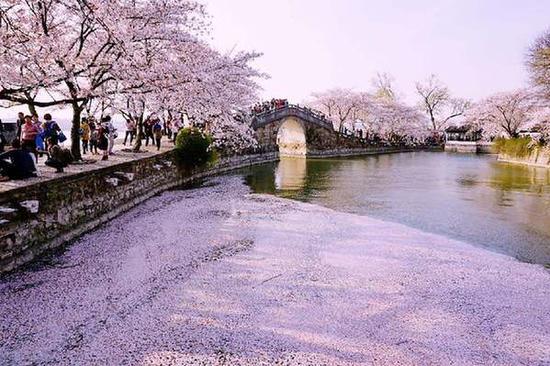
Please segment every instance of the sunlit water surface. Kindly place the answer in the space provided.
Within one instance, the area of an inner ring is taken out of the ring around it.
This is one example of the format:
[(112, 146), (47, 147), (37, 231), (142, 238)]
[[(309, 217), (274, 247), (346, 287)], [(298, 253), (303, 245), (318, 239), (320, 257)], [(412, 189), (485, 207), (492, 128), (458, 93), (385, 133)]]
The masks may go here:
[(274, 194), (278, 196), (317, 204), (337, 210), (384, 219), (461, 240), (515, 257), (523, 261), (545, 264), (550, 264), (550, 169), (538, 168), (497, 162), (494, 156), (459, 155), (455, 154), (427, 152), (417, 152), (356, 158), (312, 160), (298, 159), (284, 159), (278, 163), (262, 165), (239, 171), (254, 192)]

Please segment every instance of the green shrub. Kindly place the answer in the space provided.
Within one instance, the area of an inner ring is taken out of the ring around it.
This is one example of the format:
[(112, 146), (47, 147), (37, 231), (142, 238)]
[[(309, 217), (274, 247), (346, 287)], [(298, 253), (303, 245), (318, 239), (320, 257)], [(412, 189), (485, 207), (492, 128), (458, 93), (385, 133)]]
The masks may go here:
[(505, 154), (512, 157), (516, 157), (520, 158), (529, 156), (533, 151), (536, 145), (530, 137), (524, 137), (520, 138), (514, 138), (510, 139), (502, 138), (496, 138), (494, 147), (499, 154)]
[(216, 152), (212, 145), (213, 141), (212, 137), (209, 135), (196, 128), (183, 128), (178, 134), (176, 138), (175, 157), (177, 164), (186, 168), (193, 168), (203, 166), (216, 160), (217, 156)]

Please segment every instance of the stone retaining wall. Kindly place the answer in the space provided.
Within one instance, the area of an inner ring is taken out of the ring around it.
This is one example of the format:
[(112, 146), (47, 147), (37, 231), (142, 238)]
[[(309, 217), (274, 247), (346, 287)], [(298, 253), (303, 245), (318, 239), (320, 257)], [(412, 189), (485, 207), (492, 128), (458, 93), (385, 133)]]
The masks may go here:
[(536, 148), (529, 156), (523, 157), (518, 157), (512, 156), (505, 154), (499, 154), (498, 159), (499, 161), (513, 163), (535, 166), (541, 167), (550, 168), (550, 147), (544, 148)]
[(66, 176), (0, 193), (0, 273), (9, 272), (36, 258), (47, 250), (60, 246), (104, 223), (162, 191), (181, 185), (191, 180), (221, 173), (233, 169), (278, 160), (278, 153), (272, 153), (224, 158), (213, 168), (188, 174), (184, 174), (176, 168), (172, 158), (172, 152), (149, 157), (91, 171)]
[(307, 154), (307, 158), (324, 158), (339, 157), (362, 156), (367, 155), (386, 154), (395, 153), (410, 152), (422, 150), (441, 150), (441, 148), (427, 149), (410, 148), (390, 147), (371, 147), (367, 148), (345, 148), (326, 150), (318, 150), (308, 149)]

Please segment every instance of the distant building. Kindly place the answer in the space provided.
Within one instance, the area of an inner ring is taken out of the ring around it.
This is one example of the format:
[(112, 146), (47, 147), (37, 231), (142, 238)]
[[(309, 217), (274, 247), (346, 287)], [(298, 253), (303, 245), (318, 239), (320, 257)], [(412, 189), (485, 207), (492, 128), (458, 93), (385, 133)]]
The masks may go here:
[(473, 142), (481, 140), (482, 136), (482, 129), (475, 129), (470, 125), (463, 125), (461, 126), (452, 126), (448, 127), (445, 131), (445, 135), (446, 141), (468, 141)]

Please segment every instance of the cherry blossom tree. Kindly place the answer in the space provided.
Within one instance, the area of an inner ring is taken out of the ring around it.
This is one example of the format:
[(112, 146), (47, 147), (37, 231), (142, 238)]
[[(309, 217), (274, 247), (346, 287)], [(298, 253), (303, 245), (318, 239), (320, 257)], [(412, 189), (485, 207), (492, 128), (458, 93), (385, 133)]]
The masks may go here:
[(416, 83), (416, 88), (417, 92), (420, 97), (419, 106), (427, 115), (431, 123), (431, 129), (434, 131), (442, 131), (448, 124), (452, 120), (463, 115), (471, 103), (465, 99), (452, 97), (449, 90), (435, 75), (431, 75), (426, 81)]
[(328, 116), (328, 118), (332, 120), (335, 130), (343, 134), (345, 124), (353, 123), (357, 119), (358, 115), (370, 97), (365, 93), (360, 93), (347, 89), (336, 88), (321, 92), (312, 94), (313, 99), (309, 104), (310, 106), (319, 110)]
[(527, 61), (527, 65), (533, 85), (539, 87), (545, 98), (550, 98), (550, 29), (537, 38), (529, 50)]
[[(124, 53), (123, 44), (117, 39), (115, 29), (111, 27), (106, 19), (114, 14), (120, 15), (117, 1), (95, 0), (45, 1), (23, 1), (9, 0), (7, 6), (2, 8), (0, 16), (5, 27), (2, 33), (1, 58), (0, 63), (4, 69), (12, 69), (2, 79), (2, 88), (10, 90), (23, 90), (23, 93), (6, 92), (3, 97), (11, 101), (34, 106), (46, 107), (56, 105), (69, 105), (73, 111), (71, 138), (72, 144), (71, 149), (75, 159), (80, 159), (79, 128), (81, 112), (97, 90), (102, 90), (113, 78), (110, 72), (112, 66)], [(29, 98), (25, 92), (30, 90), (34, 91), (39, 98)], [(122, 24), (113, 20), (112, 24)]]
[(246, 152), (257, 148), (258, 144), (251, 126), (251, 115), (242, 110), (215, 116), (210, 119), (209, 131), (214, 138), (214, 145), (221, 151), (223, 155), (229, 155)]
[[(125, 90), (118, 95), (117, 109), (128, 119), (135, 119), (141, 132), (141, 123), (151, 114), (183, 114), (197, 121), (212, 131), (216, 141), (230, 141), (230, 136), (221, 135), (222, 131), (243, 132), (248, 130), (239, 125), (243, 122), (234, 118), (234, 111), (251, 105), (257, 98), (258, 85), (255, 79), (265, 76), (251, 66), (251, 62), (261, 55), (256, 53), (240, 52), (233, 54), (221, 54), (199, 40), (189, 40), (178, 43), (174, 49), (158, 58), (149, 58), (143, 71), (135, 78), (127, 78), (121, 81)], [(250, 141), (252, 134), (249, 128), (246, 136), (234, 136), (236, 140), (241, 142)], [(138, 137), (134, 149), (139, 150), (141, 141)], [(136, 88), (131, 84), (144, 84)], [(235, 124), (230, 128), (229, 123)]]
[(394, 87), (394, 78), (390, 74), (386, 73), (377, 73), (375, 77), (371, 81), (374, 90), (373, 94), (375, 98), (393, 101), (399, 99), (398, 95)]
[(390, 143), (415, 142), (423, 141), (428, 136), (428, 122), (425, 116), (415, 108), (406, 105), (397, 101), (377, 98), (373, 102), (369, 104), (368, 109), (364, 115), (364, 119), (368, 127), (369, 132), (376, 134), (382, 140)]
[(364, 92), (357, 92), (347, 89), (334, 89), (321, 93), (313, 94), (314, 99), (310, 105), (320, 110), (332, 119), (336, 129), (342, 133), (344, 125), (361, 126), (367, 138), (375, 136), (381, 140), (390, 143), (399, 143), (417, 141), (423, 141), (427, 135), (428, 129), (427, 119), (415, 108), (406, 105), (398, 100), (395, 92), (391, 86), (390, 77), (379, 75), (377, 80), (380, 93), (371, 94)]
[(531, 114), (537, 109), (537, 103), (532, 91), (527, 89), (519, 89), (514, 91), (499, 93), (491, 96), (476, 103), (473, 107), (466, 115), (466, 121), (470, 123), (476, 128), (482, 129), (484, 137), (488, 139), (504, 135), (509, 138), (515, 138), (519, 136), (519, 131), (529, 123)]
[(546, 145), (550, 144), (550, 108), (543, 108), (545, 109), (540, 109), (531, 115), (531, 119), (530, 123), (528, 127), (536, 131), (540, 132), (541, 136), (540, 142)]
[(0, 5), (0, 99), (15, 103), (44, 107), (64, 104), (73, 108), (73, 121), (71, 134), (73, 155), (78, 159), (80, 155), (78, 128), (83, 109), (92, 110), (92, 106), (111, 106), (128, 118), (137, 119), (140, 126), (148, 114), (169, 111), (182, 115), (221, 115), (252, 101), (259, 86), (252, 78), (264, 76), (249, 65), (259, 55), (255, 53), (237, 53), (233, 55), (221, 55), (200, 39), (208, 32), (207, 16), (203, 6), (192, 1), (174, 0), (89, 0), (39, 1), (7, 0)]

